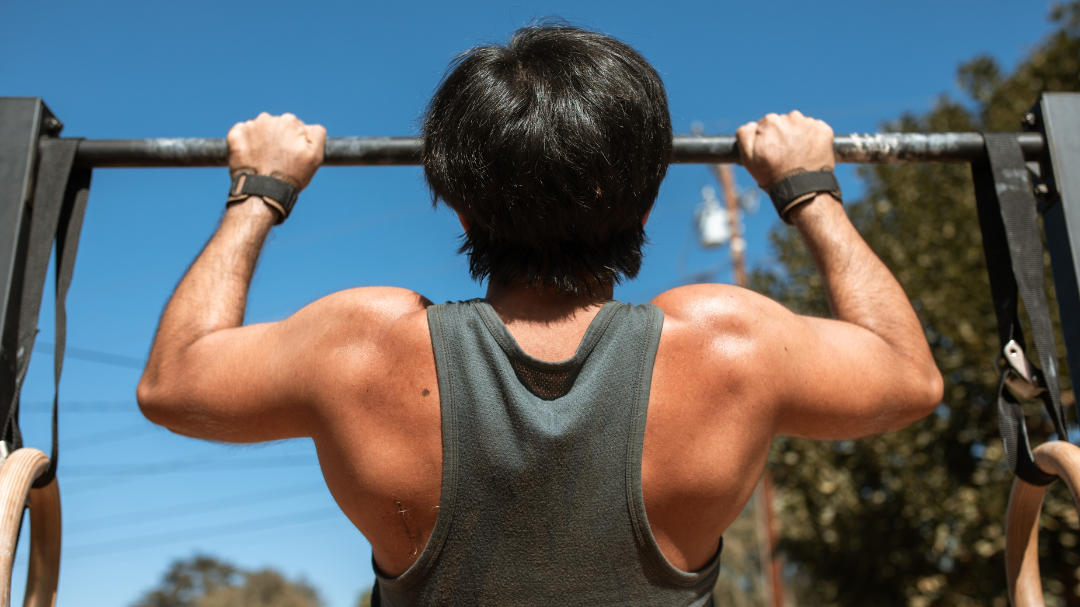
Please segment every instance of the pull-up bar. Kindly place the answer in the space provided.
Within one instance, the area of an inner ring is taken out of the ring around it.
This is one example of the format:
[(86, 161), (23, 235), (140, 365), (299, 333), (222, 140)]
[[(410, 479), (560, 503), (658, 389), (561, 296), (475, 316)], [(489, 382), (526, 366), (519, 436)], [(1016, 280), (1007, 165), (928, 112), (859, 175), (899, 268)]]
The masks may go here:
[[(877, 133), (838, 135), (833, 140), (838, 162), (853, 163), (942, 162), (970, 162), (985, 159), (984, 137), (979, 133)], [(228, 149), (224, 139), (194, 138), (159, 138), (151, 139), (82, 140), (75, 159), (78, 166), (100, 168), (172, 167), (207, 167), (227, 165)], [(403, 137), (344, 137), (327, 139), (323, 166), (416, 165), (421, 163), (422, 139)], [(672, 162), (677, 163), (740, 163), (734, 135), (709, 136), (675, 135)], [(1038, 159), (1044, 153), (1045, 141), (1041, 132), (1015, 133), (1028, 160)]]

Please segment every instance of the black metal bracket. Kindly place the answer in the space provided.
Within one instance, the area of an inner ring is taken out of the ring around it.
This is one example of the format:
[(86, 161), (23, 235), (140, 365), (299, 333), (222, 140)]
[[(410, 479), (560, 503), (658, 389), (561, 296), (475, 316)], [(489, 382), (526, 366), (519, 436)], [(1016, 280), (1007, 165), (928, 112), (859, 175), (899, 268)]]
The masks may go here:
[(1050, 254), (1053, 277), (1067, 355), (1069, 371), (1075, 382), (1080, 368), (1080, 291), (1078, 287), (1080, 263), (1080, 93), (1044, 93), (1039, 100), (1023, 118), (1022, 125), (1025, 131), (1039, 132), (1046, 142), (1046, 151), (1039, 160), (1038, 180), (1034, 182), (1036, 196), (1039, 200), (1047, 248)]
[(39, 141), (42, 137), (59, 135), (63, 125), (39, 98), (0, 98), (0, 324), (0, 403), (11, 403), (14, 396), (20, 307), (29, 233)]

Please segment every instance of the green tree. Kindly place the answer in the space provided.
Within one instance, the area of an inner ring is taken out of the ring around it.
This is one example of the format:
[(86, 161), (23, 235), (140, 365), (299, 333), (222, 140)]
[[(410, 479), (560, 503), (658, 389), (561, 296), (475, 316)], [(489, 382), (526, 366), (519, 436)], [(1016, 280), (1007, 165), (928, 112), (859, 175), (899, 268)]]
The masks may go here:
[(246, 571), (206, 555), (196, 555), (190, 559), (174, 561), (157, 587), (148, 592), (133, 607), (321, 607), (323, 602), (315, 588), (303, 580), (290, 581), (274, 570)]
[[(918, 313), (946, 384), (944, 401), (935, 414), (900, 432), (854, 441), (827, 443), (790, 438), (776, 440), (771, 458), (778, 490), (783, 550), (795, 570), (790, 589), (799, 605), (876, 605), (922, 607), (933, 605), (1007, 605), (1004, 566), (1004, 517), (1012, 476), (1006, 466), (997, 428), (995, 402), (997, 376), (991, 362), (998, 346), (969, 166), (913, 164), (860, 167), (858, 174), (866, 186), (862, 199), (846, 205), (853, 223), (902, 283)], [(1080, 91), (1080, 1), (1052, 8), (1053, 29), (1009, 75), (990, 57), (977, 57), (959, 68), (959, 80), (970, 102), (944, 97), (925, 115), (905, 115), (886, 127), (898, 131), (1014, 131), (1042, 91)], [(1048, 605), (1080, 606), (1080, 528), (1072, 501), (1062, 483), (1054, 483), (1045, 501), (1040, 549)], [(823, 285), (796, 230), (782, 226), (770, 235), (778, 263), (775, 269), (754, 272), (752, 285), (800, 313), (827, 315)], [(1030, 406), (1028, 423), (1034, 443), (1044, 441), (1053, 431), (1035, 403)], [(1057, 311), (1051, 283), (1050, 306)], [(858, 369), (851, 369), (852, 381), (858, 381)]]

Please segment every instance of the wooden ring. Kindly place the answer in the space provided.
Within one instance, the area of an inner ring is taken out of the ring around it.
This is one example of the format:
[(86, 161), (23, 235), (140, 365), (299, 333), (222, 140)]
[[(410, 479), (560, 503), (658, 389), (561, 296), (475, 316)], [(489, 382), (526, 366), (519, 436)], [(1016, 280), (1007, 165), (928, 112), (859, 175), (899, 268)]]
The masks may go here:
[[(1038, 536), (1041, 508), (1046, 486), (1034, 486), (1016, 477), (1009, 499), (1006, 530), (1006, 564), (1010, 602), (1015, 607), (1044, 607), (1044, 603), (1038, 558)], [(1044, 471), (1058, 476), (1067, 484), (1076, 505), (1080, 505), (1080, 447), (1059, 440), (1042, 444), (1033, 451), (1035, 462)]]
[(10, 607), (11, 580), (16, 545), (24, 509), (29, 505), (30, 517), (30, 555), (24, 607), (55, 607), (59, 574), (61, 541), (61, 521), (60, 498), (57, 479), (41, 489), (30, 488), (33, 481), (45, 471), (50, 459), (38, 449), (24, 448), (12, 452), (0, 466), (0, 607)]

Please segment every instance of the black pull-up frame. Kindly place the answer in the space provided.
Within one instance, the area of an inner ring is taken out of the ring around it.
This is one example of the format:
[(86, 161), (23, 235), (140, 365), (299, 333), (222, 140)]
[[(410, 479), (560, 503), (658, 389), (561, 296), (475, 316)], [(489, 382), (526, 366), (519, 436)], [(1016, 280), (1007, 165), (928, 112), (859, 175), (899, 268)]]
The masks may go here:
[[(1080, 226), (1080, 93), (1045, 93), (1024, 120), (1024, 131), (1012, 134), (1031, 174), (1030, 181), (1034, 189), (1052, 262), (1052, 269), (1070, 370), (1080, 369)], [(39, 98), (0, 98), (0, 324), (0, 413), (14, 401), (19, 360), (31, 353), (19, 351), (19, 325), (31, 231), (35, 185), (43, 140), (58, 138), (62, 125)], [(979, 133), (881, 133), (836, 135), (833, 146), (840, 163), (895, 163), (940, 162), (980, 164), (989, 162), (985, 137)], [(210, 167), (227, 165), (228, 149), (224, 139), (176, 138), (162, 139), (79, 140), (72, 169), (156, 167)], [(423, 141), (415, 137), (346, 137), (327, 140), (324, 166), (383, 166), (420, 164)], [(674, 142), (673, 163), (739, 163), (739, 157), (734, 136), (676, 136)]]

